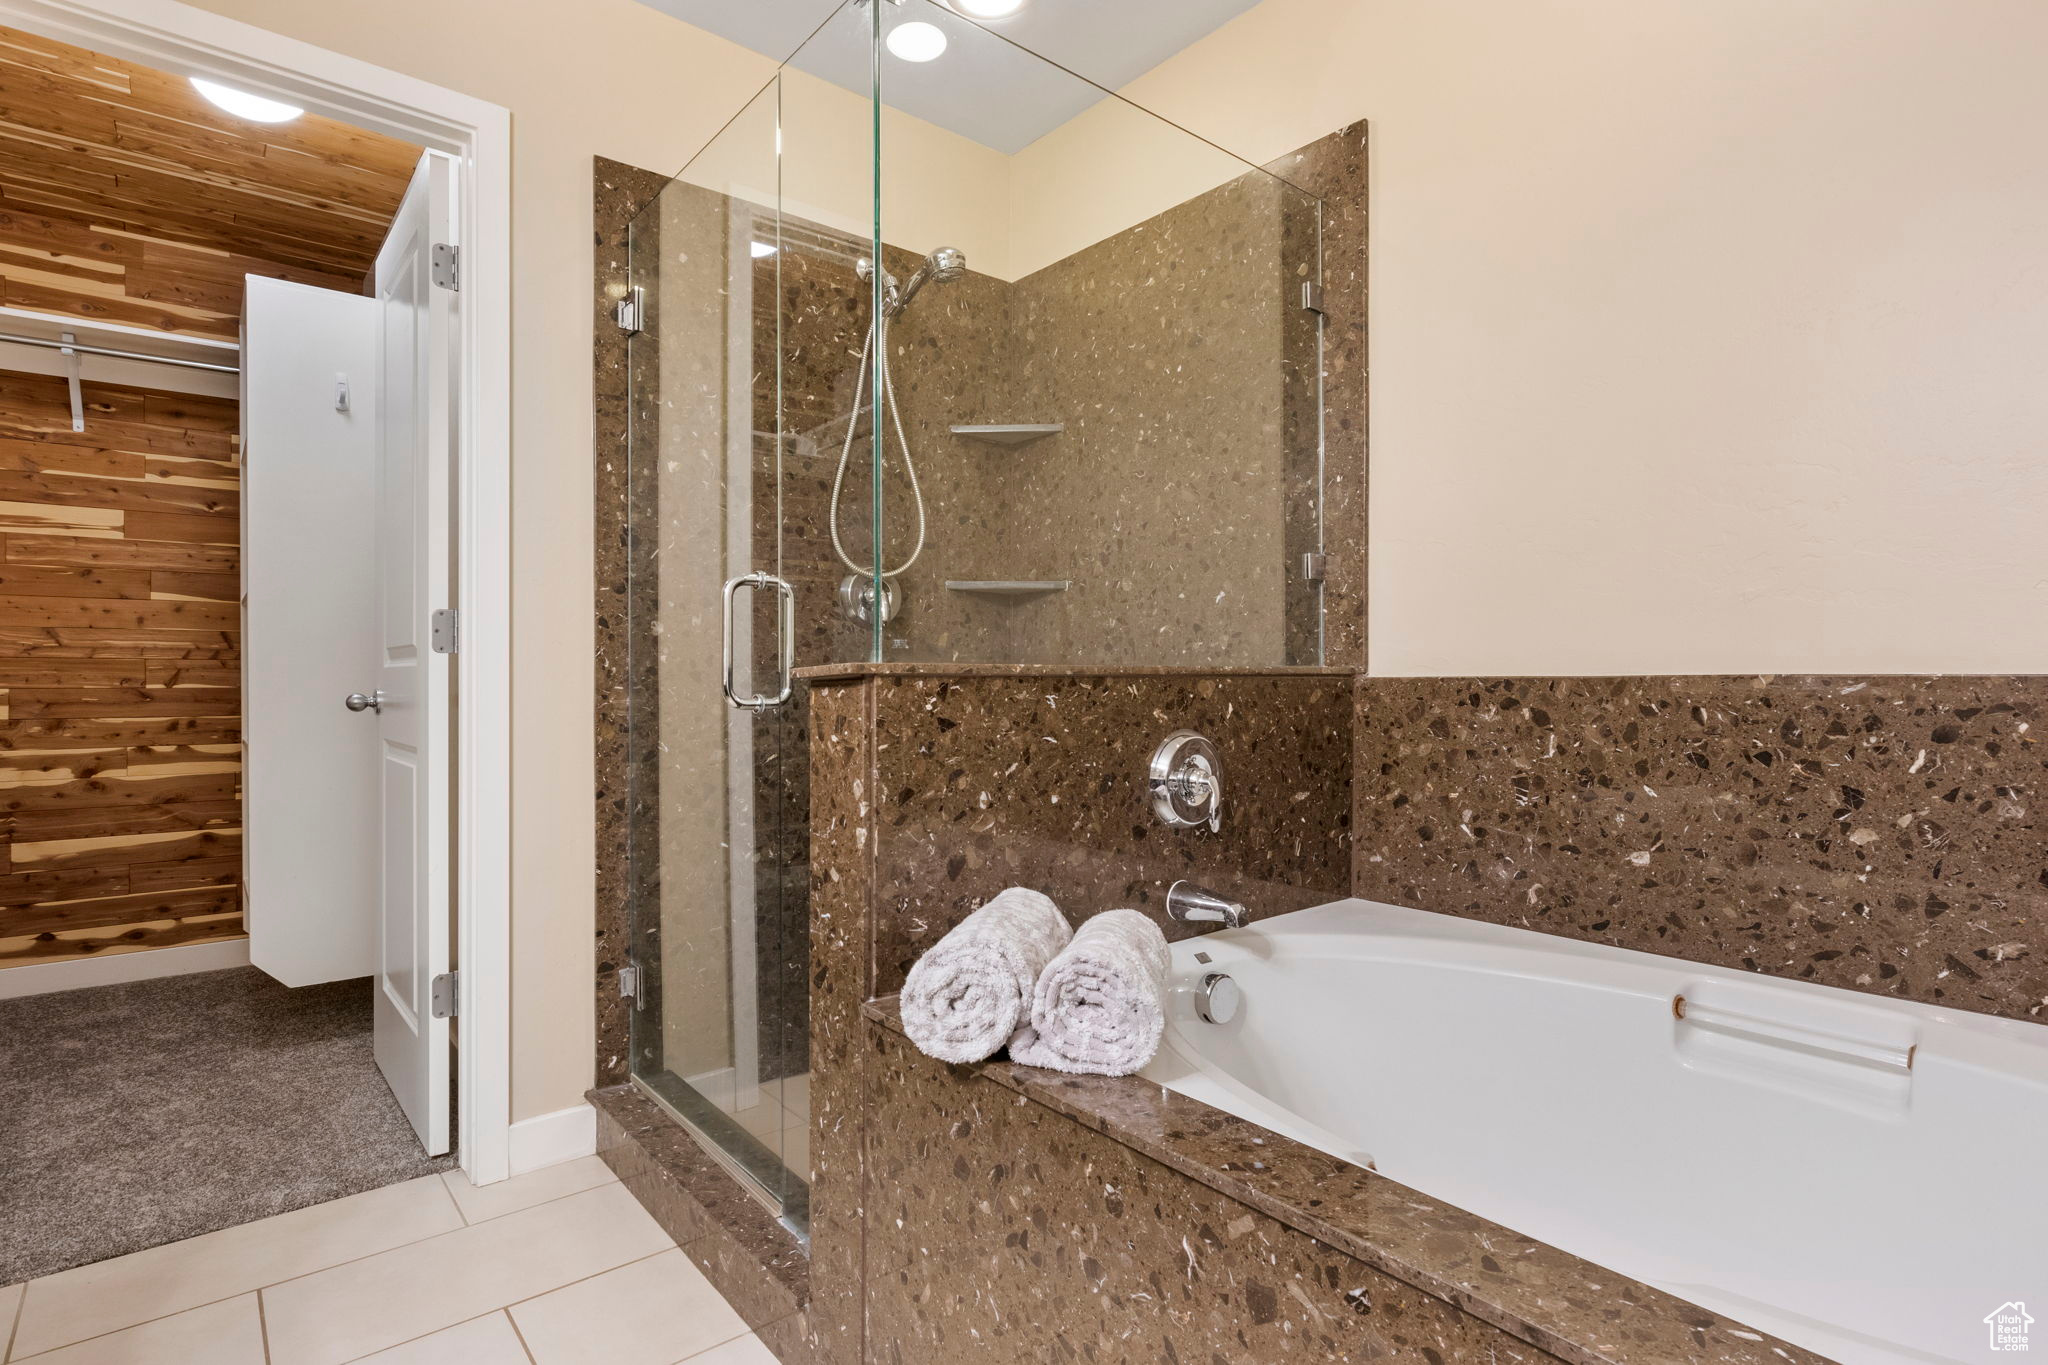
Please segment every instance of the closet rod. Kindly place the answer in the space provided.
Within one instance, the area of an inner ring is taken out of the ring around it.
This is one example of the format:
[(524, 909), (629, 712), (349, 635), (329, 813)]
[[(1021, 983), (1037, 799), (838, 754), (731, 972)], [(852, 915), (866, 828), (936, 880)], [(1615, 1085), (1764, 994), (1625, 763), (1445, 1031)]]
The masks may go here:
[(142, 361), (226, 373), (240, 373), (240, 366), (156, 355), (119, 349), (93, 346), (87, 344), (0, 332), (0, 342), (12, 342), (86, 354)]

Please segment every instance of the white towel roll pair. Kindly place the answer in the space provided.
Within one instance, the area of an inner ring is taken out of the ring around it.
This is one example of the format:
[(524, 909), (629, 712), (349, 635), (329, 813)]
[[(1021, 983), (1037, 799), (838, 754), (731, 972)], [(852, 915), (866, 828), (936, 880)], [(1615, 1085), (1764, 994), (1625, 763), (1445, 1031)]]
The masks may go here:
[(1091, 917), (1076, 934), (1051, 899), (1024, 888), (1009, 888), (967, 917), (914, 963), (899, 999), (905, 1030), (922, 1052), (955, 1064), (985, 1060), (1007, 1044), (1013, 1061), (1076, 1074), (1126, 1075), (1141, 1069), (1156, 1054), (1163, 1032), (1169, 953), (1161, 930), (1134, 910), (1113, 910)]

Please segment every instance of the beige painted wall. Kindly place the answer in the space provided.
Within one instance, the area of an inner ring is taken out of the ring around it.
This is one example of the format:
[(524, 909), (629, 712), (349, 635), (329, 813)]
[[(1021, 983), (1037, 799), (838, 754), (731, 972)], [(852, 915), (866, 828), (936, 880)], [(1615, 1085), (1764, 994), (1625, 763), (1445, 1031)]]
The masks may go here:
[(578, 1103), (593, 1074), (593, 679), (591, 412), (592, 161), (599, 154), (648, 168), (679, 168), (773, 72), (772, 62), (627, 0), (575, 0), (575, 4), (482, 0), (198, 0), (205, 8), (509, 107), (514, 138), (513, 821), (513, 1118), (531, 1117)]
[(1361, 116), (1372, 120), (1372, 664), (1388, 674), (2048, 670), (2043, 594), (2048, 588), (2048, 160), (2048, 5), (2028, 0), (1269, 0), (1127, 88), (1133, 99), (1258, 161)]
[[(793, 67), (759, 95), (680, 171), (687, 182), (763, 205), (779, 205), (788, 214), (865, 239), (872, 232), (874, 205), (869, 101)], [(1010, 279), (1010, 157), (932, 124), (885, 106), (882, 119), (884, 240), (920, 254), (944, 243), (964, 250), (979, 271)], [(776, 153), (778, 119), (783, 132), (780, 164)]]
[[(1251, 165), (1124, 100), (1105, 98), (1009, 157), (1010, 273), (1003, 278), (1017, 279), (1050, 266), (1248, 173)], [(1335, 131), (1336, 124), (1304, 140)]]

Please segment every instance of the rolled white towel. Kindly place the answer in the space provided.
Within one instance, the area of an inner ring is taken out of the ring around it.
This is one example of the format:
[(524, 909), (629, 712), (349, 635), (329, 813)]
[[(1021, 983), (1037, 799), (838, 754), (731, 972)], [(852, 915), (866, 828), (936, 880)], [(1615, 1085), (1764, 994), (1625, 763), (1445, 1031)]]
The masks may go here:
[(1090, 918), (1038, 979), (1028, 1023), (1010, 1040), (1009, 1055), (1014, 1062), (1076, 1074), (1127, 1075), (1142, 1069), (1157, 1052), (1163, 1032), (1169, 953), (1162, 931), (1141, 912), (1118, 908)]
[(1028, 1016), (1034, 987), (1045, 967), (1074, 935), (1069, 923), (1051, 899), (1027, 888), (1013, 887), (999, 893), (946, 934), (912, 965), (899, 998), (903, 1025), (911, 1041), (925, 1054), (952, 1063), (978, 1062), (996, 1054)]

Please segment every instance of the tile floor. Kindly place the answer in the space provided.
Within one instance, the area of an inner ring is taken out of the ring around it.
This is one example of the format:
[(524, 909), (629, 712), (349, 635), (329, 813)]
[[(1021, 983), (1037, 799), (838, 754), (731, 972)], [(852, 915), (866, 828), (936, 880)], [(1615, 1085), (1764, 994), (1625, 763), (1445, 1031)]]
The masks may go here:
[(755, 1103), (747, 1109), (733, 1109), (728, 1098), (711, 1091), (707, 1096), (731, 1114), (740, 1126), (760, 1139), (781, 1158), (788, 1168), (809, 1179), (809, 1073), (802, 1073), (758, 1086), (754, 1095)]
[(0, 1289), (0, 1360), (52, 1365), (526, 1365), (775, 1365), (773, 1356), (604, 1165), (593, 1156), (478, 1189), (456, 1171), (414, 1180)]

